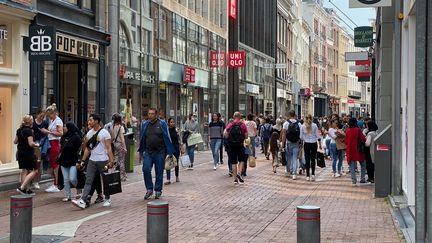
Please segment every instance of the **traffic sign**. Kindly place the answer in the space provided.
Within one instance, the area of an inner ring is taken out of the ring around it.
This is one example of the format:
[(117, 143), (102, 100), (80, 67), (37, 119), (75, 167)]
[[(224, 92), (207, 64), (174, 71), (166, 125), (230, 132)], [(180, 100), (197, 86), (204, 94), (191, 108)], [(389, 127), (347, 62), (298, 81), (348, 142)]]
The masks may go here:
[(367, 52), (345, 52), (345, 62), (361, 61), (365, 61), (369, 59), (369, 53)]

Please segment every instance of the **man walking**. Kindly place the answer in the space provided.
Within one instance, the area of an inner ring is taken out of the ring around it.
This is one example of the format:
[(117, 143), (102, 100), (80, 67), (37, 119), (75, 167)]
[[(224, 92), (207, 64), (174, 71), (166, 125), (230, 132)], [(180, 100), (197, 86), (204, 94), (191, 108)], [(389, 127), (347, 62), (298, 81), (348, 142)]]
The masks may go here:
[(272, 132), (272, 128), (271, 121), (270, 117), (266, 117), (268, 118), (265, 118), (265, 124), (260, 128), (260, 132), (263, 143), (264, 149), (264, 153), (267, 160), (269, 160), (270, 153), (269, 152), (269, 142)]
[(244, 181), (241, 175), (237, 173), (237, 171), (242, 172), (243, 170), (244, 163), (247, 159), (245, 152), (245, 148), (243, 144), (245, 139), (247, 136), (247, 128), (245, 124), (240, 121), (241, 115), (239, 112), (235, 112), (233, 116), (234, 121), (228, 124), (226, 128), (227, 138), (229, 145), (229, 150), (228, 155), (230, 160), (232, 164), (232, 172), (235, 177), (234, 184), (237, 185), (240, 181), (243, 185)]
[[(90, 193), (94, 179), (99, 180), (99, 178), (95, 178), (97, 173), (101, 174), (108, 168), (112, 168), (114, 159), (113, 154), (111, 148), (111, 135), (107, 130), (102, 128), (100, 123), (101, 119), (98, 115), (92, 114), (89, 118), (88, 124), (92, 128), (86, 136), (89, 137), (84, 152), (84, 154), (81, 160), (81, 167), (83, 167), (88, 157), (89, 159), (87, 167), (87, 171), (86, 180), (81, 199), (77, 200), (72, 200), (72, 203), (76, 206), (80, 208), (85, 209), (90, 203), (88, 196)], [(104, 191), (105, 197), (103, 206), (107, 207), (111, 205), (111, 201), (109, 193)]]
[[(152, 196), (155, 190), (155, 199), (159, 199), (161, 197), (163, 184), (163, 174), (166, 155), (174, 155), (174, 148), (171, 141), (167, 124), (164, 120), (158, 118), (156, 108), (150, 108), (148, 112), (148, 120), (143, 123), (141, 129), (140, 148), (139, 146), (140, 159), (144, 159), (142, 168), (146, 190), (147, 190), (144, 199), (149, 200)], [(155, 186), (153, 183), (151, 171), (154, 165), (155, 167)]]
[(291, 110), (288, 115), (288, 120), (284, 123), (281, 136), (282, 144), (282, 148), (285, 148), (286, 162), (286, 166), (287, 176), (291, 175), (290, 174), (291, 158), (293, 163), (292, 171), (293, 175), (293, 180), (296, 180), (297, 174), (297, 165), (299, 148), (300, 136), (300, 123), (295, 119), (296, 117), (295, 111)]

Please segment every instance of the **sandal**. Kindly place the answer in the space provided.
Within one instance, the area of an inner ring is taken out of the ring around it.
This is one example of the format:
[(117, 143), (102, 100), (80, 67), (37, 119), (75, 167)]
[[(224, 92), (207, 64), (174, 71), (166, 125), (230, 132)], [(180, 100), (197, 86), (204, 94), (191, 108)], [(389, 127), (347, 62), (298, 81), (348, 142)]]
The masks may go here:
[(63, 198), (62, 200), (63, 202), (67, 202), (71, 201), (71, 198)]

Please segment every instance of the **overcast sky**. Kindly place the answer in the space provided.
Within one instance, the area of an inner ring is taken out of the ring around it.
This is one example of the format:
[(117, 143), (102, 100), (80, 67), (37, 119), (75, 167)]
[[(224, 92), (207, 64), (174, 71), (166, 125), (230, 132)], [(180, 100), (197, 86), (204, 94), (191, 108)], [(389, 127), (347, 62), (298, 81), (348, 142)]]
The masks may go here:
[[(370, 23), (370, 19), (375, 19), (376, 17), (376, 12), (374, 8), (349, 8), (349, 0), (331, 0), (331, 1), (334, 5), (333, 5), (328, 1), (330, 0), (324, 0), (324, 3), (325, 7), (332, 8), (338, 13), (339, 17), (343, 19), (352, 29), (356, 26), (349, 20), (348, 20), (346, 16), (344, 15), (335, 7), (333, 6), (335, 5), (353, 20), (358, 26), (371, 26)], [(349, 28), (346, 29), (352, 33), (354, 32)], [(342, 22), (341, 24), (346, 26), (346, 24)]]

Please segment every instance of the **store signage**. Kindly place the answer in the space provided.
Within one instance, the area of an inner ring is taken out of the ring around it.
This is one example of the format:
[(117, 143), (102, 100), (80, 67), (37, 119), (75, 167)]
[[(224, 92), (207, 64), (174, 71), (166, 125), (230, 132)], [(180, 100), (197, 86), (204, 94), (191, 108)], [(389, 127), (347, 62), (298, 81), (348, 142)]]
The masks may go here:
[(245, 63), (245, 53), (242, 51), (232, 51), (228, 52), (228, 66), (231, 68), (237, 68), (244, 67)]
[(57, 43), (56, 48), (57, 52), (79, 57), (82, 58), (94, 60), (99, 60), (99, 44), (96, 42), (86, 40), (61, 33), (57, 33), (56, 39)]
[(362, 27), (358, 27), (354, 28), (354, 46), (357, 47), (369, 47), (373, 46), (373, 27), (367, 26), (360, 26)]
[(258, 95), (260, 91), (259, 86), (257, 85), (246, 83), (246, 93), (249, 93)]
[(48, 26), (39, 26), (35, 25), (29, 27), (29, 36), (27, 40), (26, 38), (25, 50), (29, 51), (29, 61), (48, 61), (56, 59), (56, 52), (54, 48), (55, 46), (55, 31), (54, 27)]
[(371, 72), (371, 67), (367, 65), (356, 65), (354, 66), (349, 66), (349, 72), (361, 72), (359, 73), (367, 72)]
[(120, 64), (119, 71), (119, 75), (120, 79), (125, 79), (125, 76), (126, 68), (125, 64)]
[(378, 7), (388, 7), (392, 5), (392, 0), (350, 0), (349, 3), (349, 8), (361, 8)]
[[(8, 33), (7, 29), (0, 29), (0, 40), (7, 40), (8, 38)], [(3, 25), (3, 26), (0, 27), (7, 27)]]
[[(140, 72), (132, 71), (125, 69), (125, 71), (122, 79), (131, 80), (136, 80), (141, 81), (145, 83), (151, 84), (155, 84), (156, 79), (154, 73), (152, 72), (146, 72), (142, 74)], [(120, 77), (121, 79), (121, 76)]]
[(369, 53), (367, 52), (345, 52), (345, 62), (361, 61), (368, 60), (369, 58)]
[(389, 145), (383, 144), (377, 144), (377, 151), (388, 151), (390, 150)]
[(237, 0), (230, 0), (228, 1), (229, 3), (229, 17), (235, 20), (236, 19), (237, 7), (236, 9), (237, 5), (236, 7), (237, 3)]
[(347, 103), (350, 104), (354, 104), (354, 100), (348, 100)]
[(277, 88), (277, 97), (280, 98), (286, 99), (287, 95), (285, 90), (283, 89), (281, 89)]
[(185, 66), (184, 75), (184, 82), (189, 83), (195, 83), (195, 72), (196, 72), (195, 68), (189, 67), (190, 66)]
[(220, 67), (225, 66), (226, 53), (224, 52), (217, 52), (211, 51), (210, 54), (210, 67)]
[(309, 88), (304, 88), (300, 89), (300, 95), (306, 97), (310, 97), (311, 95), (311, 89)]
[[(370, 81), (370, 79), (371, 73), (366, 71), (367, 72), (356, 72), (356, 76), (358, 77), (358, 81), (362, 82), (366, 82)], [(370, 70), (371, 62), (370, 58), (369, 60), (363, 61), (357, 61), (355, 62), (356, 66), (365, 66), (369, 67), (369, 71)]]

